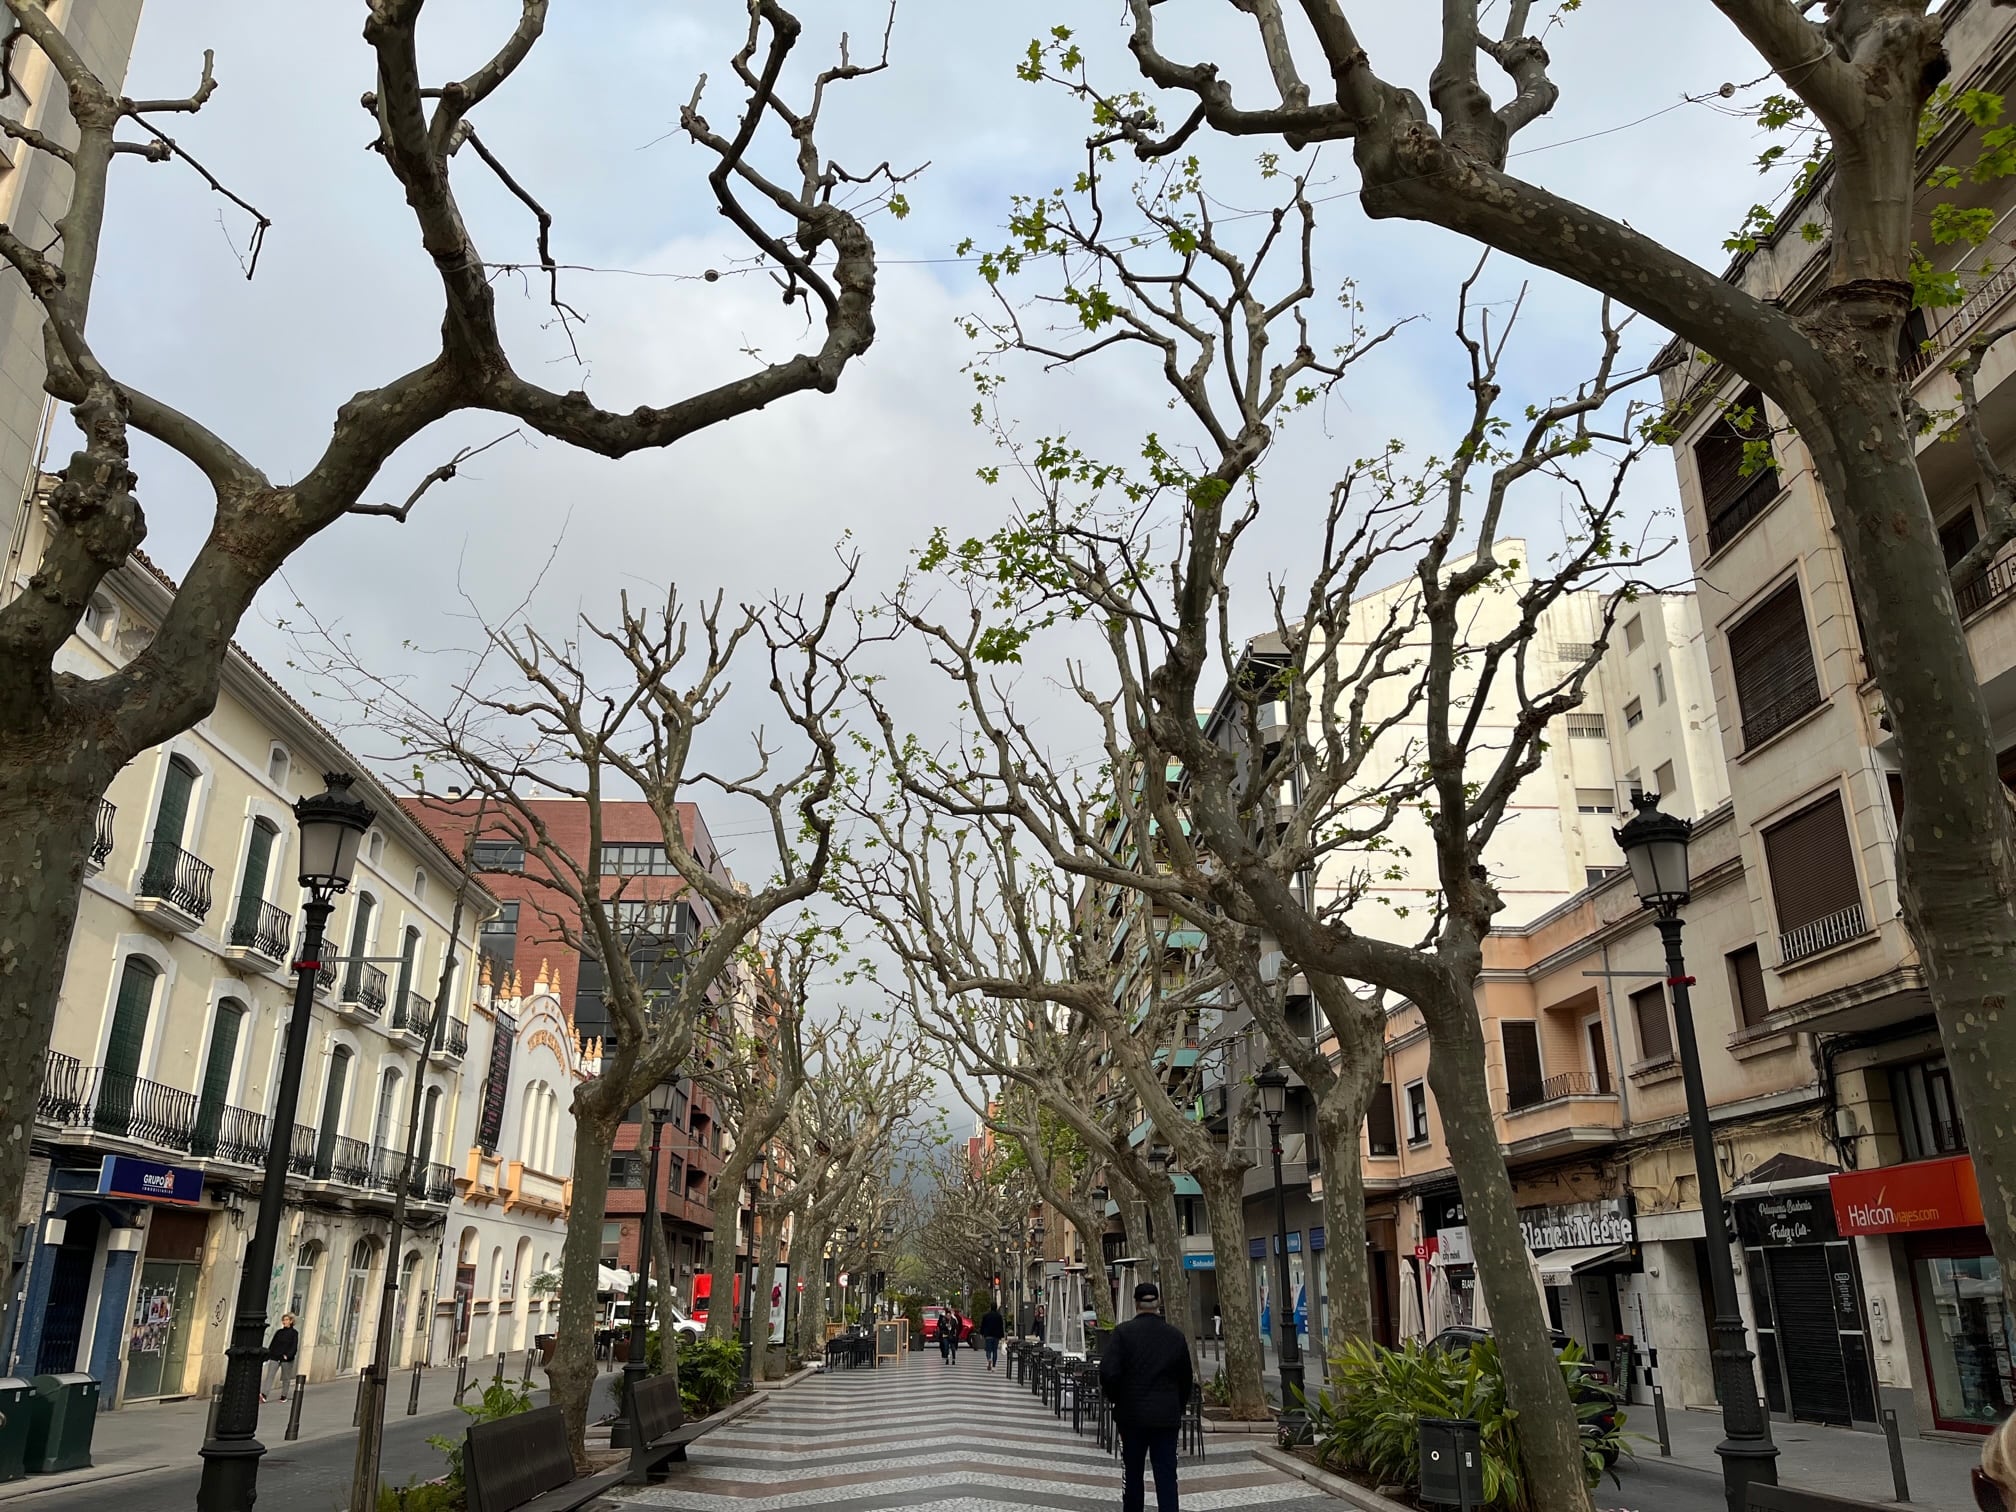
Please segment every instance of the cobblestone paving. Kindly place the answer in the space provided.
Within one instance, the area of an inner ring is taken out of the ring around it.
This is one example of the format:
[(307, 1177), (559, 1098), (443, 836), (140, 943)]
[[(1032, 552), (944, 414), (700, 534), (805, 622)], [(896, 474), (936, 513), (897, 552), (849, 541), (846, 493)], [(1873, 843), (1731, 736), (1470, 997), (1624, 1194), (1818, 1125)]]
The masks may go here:
[[(988, 1374), (979, 1355), (964, 1353), (950, 1366), (934, 1355), (913, 1355), (904, 1367), (831, 1373), (777, 1392), (768, 1404), (694, 1444), (688, 1465), (673, 1467), (668, 1483), (624, 1493), (633, 1504), (695, 1512), (753, 1512), (802, 1507), (858, 1512), (897, 1507), (925, 1512), (1011, 1512), (1048, 1508), (1103, 1512), (1120, 1504), (1119, 1463), (1088, 1434), (1078, 1436), (1003, 1372)], [(1184, 1512), (1263, 1508), (1268, 1512), (1332, 1512), (1340, 1504), (1251, 1457), (1251, 1445), (1235, 1435), (1213, 1435), (1202, 1463), (1186, 1458), (1180, 1471)]]

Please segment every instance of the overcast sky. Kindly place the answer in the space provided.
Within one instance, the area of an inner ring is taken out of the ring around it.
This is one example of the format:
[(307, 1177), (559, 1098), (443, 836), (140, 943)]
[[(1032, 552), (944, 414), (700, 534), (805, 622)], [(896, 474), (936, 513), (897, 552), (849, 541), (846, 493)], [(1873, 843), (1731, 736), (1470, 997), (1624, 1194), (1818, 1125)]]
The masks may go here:
[[(312, 703), (316, 694), (275, 625), (299, 597), (392, 666), (414, 658), (401, 647), (469, 644), (465, 591), (492, 614), (514, 607), (558, 547), (533, 606), (539, 623), (561, 630), (576, 612), (606, 613), (619, 589), (760, 598), (826, 586), (843, 531), (864, 551), (864, 595), (890, 583), (934, 523), (972, 533), (1001, 518), (1014, 496), (973, 476), (994, 453), (969, 420), (968, 344), (954, 320), (985, 303), (973, 266), (952, 254), (961, 237), (998, 244), (1010, 196), (1065, 184), (1083, 156), (1084, 109), (1057, 90), (1017, 82), (1013, 66), (1034, 32), (1059, 21), (1077, 28), (1104, 83), (1133, 84), (1115, 0), (1000, 6), (909, 0), (897, 9), (890, 70), (836, 92), (822, 143), (850, 167), (930, 165), (907, 191), (914, 214), (872, 222), (882, 260), (877, 343), (831, 396), (801, 396), (658, 453), (610, 464), (551, 442), (500, 445), (430, 496), (406, 525), (362, 517), (335, 526), (293, 560), (241, 631), (251, 651)], [(119, 160), (92, 332), (114, 371), (193, 411), (282, 481), (315, 457), (343, 398), (426, 359), (435, 349), (440, 300), (411, 219), (357, 100), (374, 82), (358, 3), (158, 0), (147, 9), (127, 85), (133, 96), (185, 94), (211, 46), (221, 87), (201, 115), (175, 123), (179, 139), (274, 221), (252, 282), (241, 276), (246, 220), (182, 168)], [(582, 385), (609, 407), (670, 400), (789, 348), (804, 331), (765, 277), (698, 278), (742, 253), (706, 198), (704, 157), (676, 134), (676, 112), (703, 71), (716, 124), (733, 116), (726, 61), (741, 38), (741, 7), (726, 0), (600, 0), (558, 8), (531, 62), (474, 117), (483, 138), (556, 215), (555, 255), (603, 271), (567, 274), (565, 296), (587, 316), (577, 369), (537, 294), (508, 279), (499, 287), (519, 368), (555, 388)], [(1655, 35), (1641, 0), (1589, 5), (1550, 37), (1562, 104), (1522, 136), (1516, 170), (1583, 198), (1719, 268), (1723, 234), (1765, 190), (1749, 165), (1759, 148), (1745, 122), (1684, 98), (1763, 71), (1707, 0), (1663, 4)], [(1322, 195), (1322, 277), (1355, 279), (1376, 320), (1423, 315), (1270, 468), (1275, 516), (1242, 570), (1283, 570), (1337, 468), (1397, 434), (1424, 452), (1446, 447), (1462, 392), (1447, 320), (1476, 249), (1439, 231), (1362, 216), (1346, 151), (1332, 147), (1313, 171)], [(1125, 458), (1148, 426), (1171, 426), (1151, 371), (1120, 358), (1058, 375), (1018, 369), (1007, 400), (1032, 433), (1065, 427), (1086, 447)], [(1576, 380), (1589, 354), (1594, 301), (1584, 292), (1504, 263), (1490, 277), (1500, 300), (1532, 278), (1514, 363), (1518, 387), (1541, 399)], [(179, 576), (208, 526), (207, 499), (193, 470), (146, 444), (136, 447), (154, 557)], [(1220, 60), (1250, 95), (1261, 78), (1243, 18), (1222, 0), (1178, 0), (1161, 8), (1171, 51)], [(435, 78), (464, 72), (503, 36), (516, 5), (436, 2), (424, 22), (425, 63)], [(1357, 4), (1381, 69), (1425, 93), (1434, 6)], [(482, 249), (493, 262), (532, 257), (530, 221), (473, 162), (457, 161), (457, 184)], [(823, 64), (848, 26), (858, 60), (880, 35), (883, 9), (854, 0), (805, 0), (804, 62)], [(509, 428), (470, 414), (434, 428), (395, 459), (376, 496), (396, 500), (457, 447)], [(1204, 142), (1214, 191), (1226, 208), (1268, 204), (1247, 145)], [(1631, 513), (1641, 522), (1673, 507), (1672, 467), (1663, 457), (1641, 472)], [(927, 736), (946, 729), (944, 709), (919, 694), (913, 716)], [(1060, 749), (1089, 738), (1060, 720)]]

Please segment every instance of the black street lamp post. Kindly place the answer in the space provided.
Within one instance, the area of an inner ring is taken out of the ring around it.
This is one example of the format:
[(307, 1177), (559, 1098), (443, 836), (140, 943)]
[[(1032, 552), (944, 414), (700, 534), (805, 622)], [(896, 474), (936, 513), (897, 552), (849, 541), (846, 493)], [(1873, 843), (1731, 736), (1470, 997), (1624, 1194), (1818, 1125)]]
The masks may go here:
[(1776, 1485), (1775, 1447), (1768, 1432), (1738, 1302), (1714, 1143), (1691, 1010), (1691, 978), (1684, 967), (1681, 909), (1692, 893), (1687, 854), (1692, 822), (1659, 811), (1659, 795), (1640, 791), (1632, 796), (1637, 814), (1614, 834), (1628, 861), (1641, 902), (1657, 913), (1656, 923), (1664, 942), (1677, 1052), (1680, 1059), (1704, 1223), (1715, 1314), (1713, 1368), (1726, 1436), (1718, 1446), (1729, 1512), (1745, 1512), (1748, 1485)]
[(324, 935), (335, 896), (349, 888), (361, 840), (376, 817), (371, 808), (350, 794), (353, 777), (333, 772), (325, 777), (325, 792), (299, 800), (294, 807), (300, 834), (299, 884), (307, 894), (300, 957), (292, 964), (297, 978), (294, 1003), (284, 1043), (255, 1226), (243, 1260), (225, 1383), (210, 1435), (198, 1451), (203, 1461), (197, 1504), (200, 1512), (249, 1512), (256, 1500), (259, 1463), (266, 1449), (257, 1439), (260, 1378), (266, 1354), (267, 1303), (285, 1198), (285, 1185)]
[[(643, 1457), (648, 1437), (638, 1416), (638, 1387), (648, 1374), (648, 1334), (651, 1312), (651, 1269), (659, 1221), (657, 1200), (663, 1125), (671, 1118), (677, 1083), (667, 1082), (651, 1089), (645, 1100), (649, 1137), (644, 1208), (639, 1233), (638, 1283), (631, 1300), (631, 1335), (624, 1368), (625, 1416), (633, 1471), (640, 1475), (647, 1467)], [(669, 1276), (662, 1282), (669, 1296)]]
[(1255, 1074), (1254, 1081), (1270, 1131), (1277, 1223), (1276, 1244), (1278, 1295), (1276, 1310), (1280, 1323), (1279, 1362), (1284, 1423), (1292, 1429), (1298, 1426), (1303, 1415), (1299, 1401), (1304, 1389), (1304, 1373), (1295, 1318), (1287, 1243), (1288, 1233), (1281, 1125), (1285, 1110), (1288, 1077), (1285, 1071), (1271, 1062)]

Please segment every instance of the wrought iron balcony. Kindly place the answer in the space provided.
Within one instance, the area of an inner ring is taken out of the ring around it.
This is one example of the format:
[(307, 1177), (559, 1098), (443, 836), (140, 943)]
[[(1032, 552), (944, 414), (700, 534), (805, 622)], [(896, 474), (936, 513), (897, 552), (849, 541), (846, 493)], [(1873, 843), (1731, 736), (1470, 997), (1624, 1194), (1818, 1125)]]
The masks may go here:
[(236, 951), (247, 952), (275, 964), (287, 961), (293, 916), (274, 905), (254, 898), (243, 898), (240, 902), (229, 932), (228, 944)]
[(460, 1060), (466, 1056), (468, 1047), (468, 1027), (466, 1022), (449, 1014), (444, 1014), (439, 1022), (432, 1049), (437, 1058)]
[(1973, 615), (2016, 590), (2016, 555), (1993, 562), (1984, 570), (1953, 586), (1957, 610), (1963, 618)]
[(382, 1014), (388, 997), (387, 976), (382, 969), (363, 962), (352, 962), (345, 975), (339, 1001), (346, 1010), (373, 1021)]
[(389, 1147), (380, 1147), (372, 1150), (370, 1184), (373, 1189), (391, 1193), (396, 1191), (405, 1171), (406, 1155), (405, 1151)]
[(75, 1122), (82, 1102), (84, 1081), (82, 1065), (76, 1058), (53, 1051), (45, 1051), (45, 1070), (36, 1113), (44, 1121), (66, 1125)]
[(115, 840), (113, 823), (116, 811), (115, 806), (107, 800), (101, 798), (96, 804), (94, 835), (88, 858), (88, 871), (95, 872), (102, 868), (114, 849)]
[(268, 1120), (266, 1116), (246, 1109), (220, 1104), (199, 1106), (189, 1152), (194, 1156), (214, 1158), (249, 1166), (263, 1166), (268, 1146)]
[(427, 1186), (427, 1201), (444, 1204), (452, 1200), (454, 1193), (454, 1170), (450, 1165), (436, 1162), (428, 1165), (426, 1174)]
[(318, 1149), (314, 1173), (319, 1180), (332, 1181), (360, 1188), (368, 1188), (372, 1181), (372, 1150), (363, 1141), (345, 1136), (338, 1136), (329, 1142), (327, 1154)]
[(1789, 964), (1860, 937), (1868, 932), (1864, 911), (1859, 902), (1848, 907), (1781, 934), (1780, 939), (1782, 963)]
[(162, 905), (165, 916), (186, 921), (184, 929), (192, 929), (206, 917), (212, 905), (211, 887), (213, 867), (168, 841), (157, 840), (150, 843), (138, 886), (136, 903)]
[(290, 1174), (306, 1177), (315, 1175), (319, 1138), (317, 1130), (310, 1126), (297, 1123), (293, 1127), (289, 1156), (288, 1169)]
[(91, 1068), (84, 1076), (83, 1095), (70, 1122), (105, 1134), (179, 1152), (188, 1151), (196, 1122), (197, 1100), (195, 1094), (100, 1066)]
[(433, 1025), (432, 1002), (428, 999), (410, 991), (405, 993), (393, 1011), (392, 1028), (405, 1034), (424, 1047), (429, 1039)]

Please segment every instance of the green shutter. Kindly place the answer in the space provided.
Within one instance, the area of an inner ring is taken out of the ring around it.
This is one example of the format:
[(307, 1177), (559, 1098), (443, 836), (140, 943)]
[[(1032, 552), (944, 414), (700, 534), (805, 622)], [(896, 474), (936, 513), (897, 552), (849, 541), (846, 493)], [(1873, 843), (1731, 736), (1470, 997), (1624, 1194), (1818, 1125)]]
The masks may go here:
[(345, 1047), (338, 1047), (332, 1058), (322, 1109), (318, 1142), (317, 1175), (326, 1178), (329, 1173), (334, 1144), (337, 1137), (347, 1086), (347, 1075), (352, 1053)]
[(419, 929), (409, 927), (405, 932), (397, 990), (398, 994), (395, 1004), (395, 1022), (402, 1022), (412, 984), (412, 976), (420, 933)]
[(349, 953), (351, 961), (345, 976), (344, 992), (346, 999), (354, 999), (362, 982), (363, 964), (375, 901), (369, 893), (359, 893), (354, 918)]
[(123, 1134), (127, 1131), (134, 1103), (135, 1084), (143, 1050), (157, 969), (143, 957), (131, 956), (123, 969), (97, 1095), (94, 1125), (104, 1133)]
[(187, 815), (196, 775), (194, 769), (178, 758), (171, 758), (153, 832), (154, 841), (178, 847), (182, 846)]
[(277, 832), (267, 821), (258, 820), (253, 827), (240, 895), (237, 920), (242, 930), (256, 929), (264, 896), (272, 846)]
[(228, 1093), (229, 1082), (244, 1017), (244, 1007), (229, 999), (220, 1002), (201, 1088), (193, 1153), (214, 1154), (217, 1135)]

